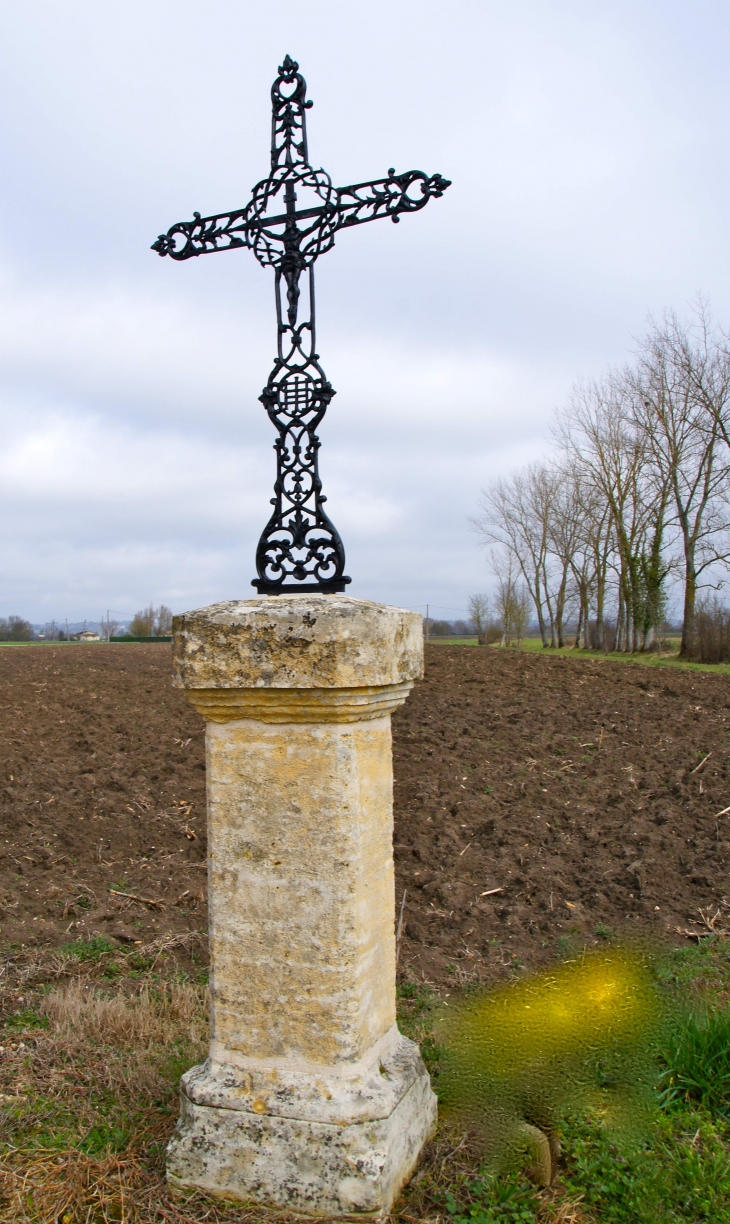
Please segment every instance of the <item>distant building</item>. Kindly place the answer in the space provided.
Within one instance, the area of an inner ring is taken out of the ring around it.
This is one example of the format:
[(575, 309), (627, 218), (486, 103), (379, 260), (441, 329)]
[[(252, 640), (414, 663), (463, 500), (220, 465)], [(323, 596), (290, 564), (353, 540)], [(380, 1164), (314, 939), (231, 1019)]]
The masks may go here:
[(101, 639), (98, 633), (88, 630), (84, 630), (71, 636), (71, 641), (90, 642), (100, 641)]

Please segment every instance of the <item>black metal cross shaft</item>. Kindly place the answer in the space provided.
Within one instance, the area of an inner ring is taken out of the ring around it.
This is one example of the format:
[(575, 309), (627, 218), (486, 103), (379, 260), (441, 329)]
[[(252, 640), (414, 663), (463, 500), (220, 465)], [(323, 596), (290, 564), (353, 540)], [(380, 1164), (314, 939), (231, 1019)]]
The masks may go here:
[[(254, 186), (250, 202), (242, 209), (175, 224), (151, 246), (153, 250), (178, 260), (246, 246), (262, 265), (274, 267), (278, 334), (277, 356), (261, 399), (276, 429), (277, 475), (272, 502), (274, 509), (259, 542), (256, 555), (257, 578), (252, 583), (260, 593), (343, 591), (351, 579), (344, 574), (345, 554), (341, 538), (325, 511), (318, 466), (319, 441), (316, 431), (335, 392), (323, 373), (315, 347), (314, 261), (334, 245), (336, 231), (385, 216), (398, 223), (401, 214), (418, 211), (433, 197), (440, 197), (451, 183), (438, 174), (428, 176), (419, 170), (398, 174), (389, 169), (387, 177), (336, 189), (326, 171), (312, 169), (308, 159), (305, 112), (313, 103), (306, 101), (306, 83), (288, 54), (272, 87), (271, 175)], [(307, 316), (300, 320), (301, 277), (306, 271)], [(286, 289), (286, 309), (281, 298)]]

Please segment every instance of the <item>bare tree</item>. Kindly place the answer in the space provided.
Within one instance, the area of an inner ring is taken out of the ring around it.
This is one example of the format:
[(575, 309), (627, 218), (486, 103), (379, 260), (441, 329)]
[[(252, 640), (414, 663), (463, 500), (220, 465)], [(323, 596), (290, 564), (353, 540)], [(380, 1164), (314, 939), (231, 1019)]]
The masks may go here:
[[(119, 627), (118, 622), (112, 618), (108, 611), (106, 618), (102, 616), (100, 623), (101, 638), (109, 642), (112, 636), (116, 634)], [(144, 635), (134, 635), (137, 636), (146, 636)]]
[(469, 597), (468, 604), (468, 612), (477, 634), (478, 644), (486, 644), (486, 639), (485, 635), (488, 622), (490, 618), (490, 602), (488, 597), (484, 594), (476, 594)]
[(567, 409), (559, 415), (555, 431), (557, 439), (582, 474), (584, 484), (592, 485), (598, 500), (593, 512), (593, 544), (597, 575), (604, 585), (607, 573), (612, 566), (617, 574), (618, 594), (616, 650), (643, 649), (654, 623), (652, 609), (659, 615), (658, 591), (647, 594), (649, 578), (661, 585), (668, 572), (655, 562), (663, 547), (668, 491), (667, 476), (654, 464), (645, 434), (636, 421), (634, 388), (628, 371), (609, 374), (603, 381), (577, 385)]
[(154, 635), (159, 637), (170, 635), (172, 628), (172, 612), (166, 605), (160, 605), (156, 612), (154, 620), (153, 629)]
[[(574, 647), (579, 648), (605, 650), (605, 619), (609, 565), (614, 546), (610, 508), (589, 476), (579, 465), (572, 463), (571, 476), (580, 524), (580, 530), (576, 549), (570, 561), (578, 609)], [(592, 612), (595, 621), (591, 627)]]
[(532, 602), (528, 591), (523, 583), (518, 583), (513, 590), (510, 608), (510, 625), (516, 641), (519, 646), (527, 634), (529, 627)]
[(172, 611), (163, 604), (157, 609), (151, 604), (146, 608), (137, 612), (131, 622), (129, 629), (130, 635), (134, 637), (160, 637), (169, 635), (172, 627)]
[(700, 576), (716, 563), (726, 564), (730, 558), (729, 517), (727, 500), (730, 459), (727, 428), (730, 393), (730, 355), (724, 342), (711, 334), (706, 313), (701, 309), (695, 332), (680, 322), (674, 313), (668, 312), (659, 324), (653, 324), (644, 340), (638, 368), (633, 377), (636, 417), (656, 466), (671, 494), (683, 552), (684, 602), (680, 657), (691, 657), (697, 593)]
[(472, 520), (472, 526), (485, 545), (500, 545), (513, 560), (522, 576), (534, 605), (543, 646), (556, 645), (556, 625), (550, 586), (550, 538), (551, 516), (556, 484), (556, 474), (548, 464), (534, 464), (511, 478), (496, 480), (482, 492), (478, 505), (480, 513)]
[(478, 645), (490, 645), (501, 638), (501, 628), (497, 625), (492, 608), (492, 604), (488, 596), (484, 594), (478, 594), (470, 597), (468, 603), (468, 609), (471, 620), (477, 631)]
[(569, 591), (569, 579), (578, 572), (582, 572), (578, 560), (584, 536), (583, 512), (585, 499), (580, 486), (580, 474), (574, 463), (568, 463), (561, 469), (556, 470), (548, 524), (549, 549), (558, 562), (558, 574), (554, 602), (554, 613), (556, 644), (559, 648), (565, 646), (564, 633), (565, 617)]
[(502, 630), (501, 645), (508, 646), (513, 640), (520, 644), (526, 633), (529, 626), (531, 599), (530, 595), (524, 584), (519, 581), (519, 572), (515, 561), (511, 554), (502, 554), (493, 551), (490, 555), (491, 564), (497, 578), (497, 590), (495, 604), (498, 620)]
[(559, 414), (553, 433), (559, 452), (555, 463), (534, 464), (511, 477), (499, 479), (483, 491), (473, 526), (485, 544), (501, 548), (496, 566), (512, 566), (522, 576), (534, 604), (543, 644), (565, 645), (566, 621), (576, 612), (575, 646), (606, 648), (607, 608), (616, 621), (615, 650), (647, 650), (665, 617), (667, 581), (672, 570), (681, 567), (684, 599), (681, 655), (691, 655), (697, 593), (703, 586), (718, 589), (724, 581), (717, 568), (730, 565), (730, 336), (714, 325), (705, 304), (699, 300), (691, 327), (669, 312), (649, 328), (634, 365), (576, 387), (566, 409)]

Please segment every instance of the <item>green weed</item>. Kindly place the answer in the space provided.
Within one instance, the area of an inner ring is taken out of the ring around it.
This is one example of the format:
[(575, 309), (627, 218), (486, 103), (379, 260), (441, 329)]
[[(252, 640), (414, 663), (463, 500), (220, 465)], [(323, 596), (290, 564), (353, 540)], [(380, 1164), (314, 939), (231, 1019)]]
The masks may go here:
[(48, 1018), (31, 1009), (25, 1009), (25, 1010), (17, 1012), (4, 1018), (2, 1022), (4, 1027), (13, 1030), (48, 1029)]
[(674, 1221), (698, 1224), (702, 1221), (723, 1224), (730, 1222), (730, 1161), (727, 1150), (728, 1132), (717, 1128), (704, 1112), (686, 1111), (675, 1116), (659, 1115), (647, 1140), (639, 1144), (618, 1146), (608, 1135), (598, 1114), (572, 1123), (563, 1137), (566, 1170), (563, 1179), (568, 1194), (580, 1197), (585, 1206), (593, 1209), (601, 1224), (669, 1224)]
[(100, 1124), (92, 1127), (77, 1146), (79, 1150), (89, 1155), (95, 1155), (105, 1152), (112, 1152), (117, 1153), (123, 1151), (129, 1142), (130, 1134), (128, 1130), (105, 1124)]
[(81, 961), (97, 961), (103, 956), (116, 950), (116, 945), (104, 936), (94, 936), (87, 939), (80, 939), (63, 945), (58, 949), (61, 955)]
[(663, 1053), (665, 1067), (660, 1078), (660, 1101), (667, 1109), (681, 1102), (697, 1102), (707, 1108), (712, 1115), (730, 1120), (730, 1009), (724, 1008), (720, 1010), (689, 1013), (671, 1032)]
[(448, 1191), (445, 1197), (445, 1208), (453, 1224), (536, 1224), (538, 1205), (535, 1187), (516, 1176), (498, 1179), (487, 1176), (470, 1183), (466, 1188), (471, 1200), (467, 1206)]
[(567, 959), (574, 955), (578, 950), (579, 946), (579, 941), (574, 934), (561, 934), (556, 941), (556, 947), (557, 955), (562, 959)]

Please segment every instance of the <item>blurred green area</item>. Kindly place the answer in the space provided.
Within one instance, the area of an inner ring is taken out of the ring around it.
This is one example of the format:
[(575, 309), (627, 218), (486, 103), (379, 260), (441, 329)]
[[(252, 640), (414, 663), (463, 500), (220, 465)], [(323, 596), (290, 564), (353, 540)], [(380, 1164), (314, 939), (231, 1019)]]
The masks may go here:
[(647, 1128), (664, 1007), (644, 957), (635, 952), (608, 949), (581, 956), (543, 972), (469, 998), (445, 1000), (434, 1025), (442, 1052), (437, 1085), (443, 1111), (481, 1134), (488, 1163), (494, 1174), (510, 1166), (529, 1165), (534, 1180), (546, 1185), (552, 1181), (559, 1150), (559, 1135), (569, 1114), (599, 1110), (608, 1130), (636, 1134)]
[[(402, 1028), (420, 1041), (440, 1099), (446, 1159), (432, 1161), (405, 1198), (404, 1214), (427, 1216), (438, 1210), (454, 1224), (494, 1224), (520, 1221), (538, 1224), (668, 1224), (672, 1221), (730, 1223), (730, 941), (710, 936), (699, 945), (672, 951), (608, 951), (579, 957), (546, 973), (493, 990), (440, 999), (419, 986), (401, 998)], [(523, 1121), (560, 1141), (553, 1185), (541, 1189), (535, 1149), (519, 1132)]]

